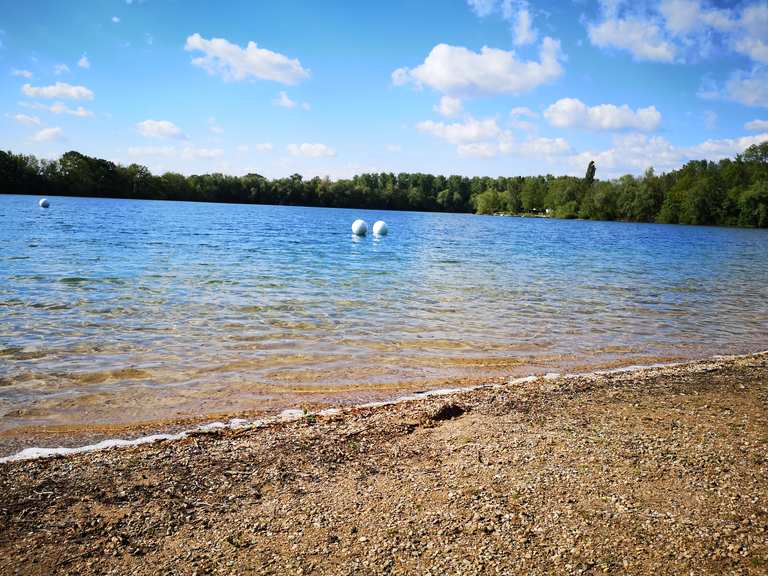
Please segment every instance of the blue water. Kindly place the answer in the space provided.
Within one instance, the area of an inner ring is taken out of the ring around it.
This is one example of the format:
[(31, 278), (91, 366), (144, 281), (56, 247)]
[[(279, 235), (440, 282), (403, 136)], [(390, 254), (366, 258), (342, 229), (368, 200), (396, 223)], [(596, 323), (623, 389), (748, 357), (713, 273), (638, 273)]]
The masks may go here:
[[(35, 425), (129, 422), (295, 405), (315, 392), (331, 400), (474, 379), (577, 367), (601, 366), (768, 349), (768, 231), (754, 230), (442, 214), (52, 197), (50, 210), (39, 209), (35, 197), (0, 196), (0, 431)], [(349, 224), (356, 218), (387, 220), (391, 232), (386, 238), (353, 238)]]

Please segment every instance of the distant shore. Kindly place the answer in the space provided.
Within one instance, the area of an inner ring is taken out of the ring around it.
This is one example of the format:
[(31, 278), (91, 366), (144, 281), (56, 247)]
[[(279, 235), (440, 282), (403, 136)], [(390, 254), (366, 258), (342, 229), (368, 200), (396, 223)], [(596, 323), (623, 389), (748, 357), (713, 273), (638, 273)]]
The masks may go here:
[(327, 416), (308, 415), (293, 422), (250, 428), (201, 432), (179, 441), (0, 465), (0, 574), (390, 574), (574, 574), (581, 573), (682, 574), (765, 574), (768, 560), (768, 354), (757, 354), (667, 367), (582, 376), (529, 379), (452, 395), (372, 408), (358, 408)]

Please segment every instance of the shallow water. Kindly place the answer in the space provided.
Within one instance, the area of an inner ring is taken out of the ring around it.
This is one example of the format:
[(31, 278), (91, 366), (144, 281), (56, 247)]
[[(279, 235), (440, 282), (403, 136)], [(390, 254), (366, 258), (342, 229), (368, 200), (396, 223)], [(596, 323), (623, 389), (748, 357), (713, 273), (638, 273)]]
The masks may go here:
[[(442, 385), (460, 378), (478, 379), (580, 367), (596, 367), (768, 349), (768, 231), (465, 215), (52, 197), (50, 210), (38, 209), (36, 197), (0, 196), (0, 433), (36, 425), (83, 425), (138, 422), (244, 410), (278, 409), (308, 398), (362, 400), (399, 390)], [(354, 239), (349, 224), (357, 218), (388, 220), (389, 237)]]

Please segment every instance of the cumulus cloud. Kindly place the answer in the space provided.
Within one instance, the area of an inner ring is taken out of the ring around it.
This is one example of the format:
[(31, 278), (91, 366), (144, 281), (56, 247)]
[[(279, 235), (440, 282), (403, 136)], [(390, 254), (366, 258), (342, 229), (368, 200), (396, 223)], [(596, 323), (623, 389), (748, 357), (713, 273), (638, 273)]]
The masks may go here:
[(768, 64), (768, 3), (755, 3), (744, 8), (740, 18), (741, 32), (735, 40), (735, 49), (740, 52), (748, 56), (756, 62), (763, 64)]
[(753, 131), (765, 130), (768, 131), (768, 120), (755, 119), (745, 124), (745, 129)]
[(321, 143), (303, 143), (301, 144), (289, 144), (287, 147), (288, 152), (293, 156), (310, 157), (328, 157), (335, 156), (336, 152), (333, 148)]
[(715, 140), (711, 139), (690, 147), (677, 147), (664, 138), (657, 136), (651, 137), (641, 134), (615, 135), (612, 147), (601, 151), (586, 151), (569, 156), (567, 162), (578, 174), (590, 160), (594, 160), (601, 174), (605, 177), (617, 177), (627, 173), (640, 174), (650, 167), (654, 167), (658, 171), (669, 171), (677, 168), (688, 160), (703, 159), (715, 161), (742, 153), (748, 146), (768, 140), (768, 133), (730, 139)]
[(83, 118), (93, 116), (93, 112), (81, 106), (73, 109), (60, 102), (58, 102), (48, 105), (37, 102), (20, 102), (20, 105), (26, 108), (44, 110), (56, 114), (66, 114)]
[(250, 77), (269, 80), (289, 85), (294, 85), (309, 77), (309, 71), (303, 67), (298, 59), (292, 59), (282, 54), (258, 47), (256, 43), (250, 41), (244, 49), (222, 38), (205, 39), (200, 34), (196, 33), (186, 38), (185, 51), (202, 52), (203, 56), (193, 58), (192, 63), (213, 75), (219, 74), (226, 80), (243, 80)]
[(738, 70), (733, 72), (728, 80), (721, 86), (709, 79), (705, 80), (697, 94), (700, 98), (714, 100), (728, 100), (754, 107), (768, 107), (768, 66), (757, 66), (749, 71)]
[(438, 43), (430, 52), (423, 63), (411, 69), (399, 68), (392, 73), (392, 81), (396, 86), (411, 82), (417, 85), (426, 85), (443, 93), (455, 95), (476, 93), (497, 94), (501, 93), (516, 94), (524, 92), (551, 81), (560, 76), (563, 71), (560, 61), (560, 42), (546, 36), (541, 43), (538, 61), (527, 61), (519, 60), (514, 51), (484, 47), (477, 53), (465, 47)]
[(532, 122), (524, 118), (534, 119), (538, 118), (538, 114), (529, 108), (527, 107), (513, 107), (509, 113), (510, 118), (509, 122), (511, 127), (517, 129), (529, 132), (536, 130), (536, 125)]
[(532, 20), (528, 8), (525, 7), (518, 10), (513, 27), (514, 38), (514, 44), (519, 46), (522, 45), (532, 44), (537, 39), (537, 34), (532, 25)]
[(459, 98), (448, 96), (443, 96), (438, 104), (433, 107), (433, 110), (444, 116), (450, 117), (456, 115), (462, 111), (462, 102)]
[(625, 50), (631, 53), (636, 60), (646, 60), (666, 62), (674, 61), (677, 51), (675, 45), (665, 39), (661, 28), (653, 22), (636, 18), (618, 19), (607, 19), (599, 24), (593, 24), (588, 27), (588, 33), (591, 43), (596, 46), (604, 48), (615, 48)]
[(572, 98), (563, 98), (548, 107), (544, 112), (544, 116), (552, 126), (560, 128), (581, 128), (591, 130), (611, 130), (634, 129), (644, 131), (651, 131), (657, 129), (661, 121), (661, 115), (654, 106), (633, 110), (626, 105), (618, 106), (611, 104), (605, 104), (589, 107), (580, 100)]
[(14, 76), (28, 78), (26, 79), (32, 78), (33, 74), (32, 72), (28, 70), (18, 69), (12, 69), (11, 74)]
[(686, 155), (691, 158), (702, 158), (710, 160), (718, 160), (724, 158), (732, 157), (743, 152), (749, 146), (762, 143), (768, 139), (768, 133), (760, 133), (762, 134), (752, 135), (728, 139), (710, 139), (685, 150)]
[(69, 73), (70, 71), (69, 67), (65, 64), (56, 64), (54, 67), (54, 74), (57, 75), (66, 74), (64, 73)]
[(38, 142), (43, 142), (47, 141), (58, 140), (63, 137), (63, 132), (62, 128), (58, 127), (53, 127), (49, 128), (45, 128), (35, 133), (31, 140)]
[(500, 134), (500, 130), (495, 119), (491, 118), (479, 120), (470, 117), (466, 121), (457, 123), (449, 124), (429, 120), (417, 123), (416, 127), (419, 131), (428, 133), (454, 144), (460, 144), (492, 139)]
[(529, 108), (527, 107), (513, 107), (509, 113), (511, 117), (522, 117), (537, 118), (538, 114)]
[(768, 64), (768, 4), (760, 0), (719, 7), (704, 0), (662, 0), (651, 5), (616, 1), (602, 1), (602, 20), (588, 25), (589, 38), (595, 46), (615, 48), (628, 51), (638, 60), (669, 62), (705, 58), (711, 54), (729, 50), (745, 55), (755, 63)]
[(496, 7), (496, 0), (467, 0), (468, 4), (475, 14), (479, 17), (486, 17), (494, 11)]
[(39, 117), (23, 114), (17, 114), (13, 116), (13, 117), (16, 122), (25, 125), (40, 125), (41, 121)]
[(478, 17), (484, 18), (495, 12), (499, 11), (503, 19), (511, 23), (514, 44), (519, 46), (534, 43), (537, 37), (537, 32), (532, 25), (532, 18), (527, 0), (468, 0), (468, 5)]
[(552, 138), (536, 137), (518, 141), (510, 133), (504, 132), (497, 141), (483, 142), (476, 142), (457, 145), (457, 152), (460, 156), (483, 157), (494, 157), (500, 155), (535, 158), (550, 160), (568, 153), (571, 149), (570, 145), (564, 138)]
[(27, 84), (22, 85), (22, 93), (29, 97), (36, 98), (46, 98), (50, 99), (57, 98), (61, 98), (78, 100), (80, 99), (91, 100), (94, 96), (93, 92), (89, 89), (83, 86), (76, 86), (61, 82), (56, 82), (55, 84), (47, 86), (37, 87)]
[(91, 64), (89, 59), (86, 54), (83, 54), (78, 61), (77, 65), (81, 68), (88, 69), (90, 68)]
[(296, 102), (290, 99), (285, 91), (280, 91), (277, 98), (274, 100), (274, 104), (281, 107), (288, 108), (294, 108), (297, 104)]
[(170, 121), (164, 120), (155, 120), (149, 119), (136, 124), (136, 129), (142, 136), (150, 138), (159, 138), (163, 139), (170, 138), (186, 138), (180, 128)]

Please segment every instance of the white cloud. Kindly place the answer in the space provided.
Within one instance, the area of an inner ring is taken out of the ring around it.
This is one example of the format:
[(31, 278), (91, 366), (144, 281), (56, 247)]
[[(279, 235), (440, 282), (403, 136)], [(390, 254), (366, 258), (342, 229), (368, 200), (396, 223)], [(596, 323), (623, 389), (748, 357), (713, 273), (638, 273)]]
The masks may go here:
[(466, 121), (458, 123), (448, 124), (442, 122), (426, 121), (420, 122), (415, 126), (419, 131), (428, 133), (454, 144), (459, 144), (482, 141), (492, 139), (500, 134), (500, 130), (495, 119), (491, 118), (479, 120), (470, 117)]
[(37, 132), (32, 138), (33, 141), (40, 142), (49, 141), (61, 139), (63, 136), (63, 132), (62, 128), (58, 127), (53, 127), (49, 128), (45, 128)]
[(304, 143), (300, 144), (289, 144), (287, 147), (288, 152), (293, 156), (312, 157), (326, 157), (335, 156), (336, 154), (335, 150), (324, 144), (318, 143)]
[(752, 135), (729, 139), (711, 139), (703, 142), (686, 150), (686, 155), (691, 158), (701, 158), (709, 160), (717, 160), (732, 157), (743, 152), (747, 148), (752, 145), (761, 143), (768, 140), (768, 133), (760, 133), (762, 134)]
[(272, 143), (258, 143), (254, 145), (254, 149), (258, 152), (271, 152), (274, 148)]
[(54, 67), (54, 74), (56, 75), (60, 75), (65, 73), (69, 73), (70, 71), (69, 67), (65, 64), (56, 64)]
[(666, 27), (671, 33), (678, 36), (691, 34), (707, 27), (711, 27), (720, 31), (732, 30), (736, 26), (736, 22), (728, 11), (704, 7), (699, 0), (662, 0), (659, 5), (659, 10), (665, 19)]
[(734, 101), (748, 106), (759, 107), (768, 107), (768, 66), (756, 66), (750, 71), (738, 70), (732, 73), (730, 77), (722, 88), (710, 80), (705, 80), (697, 95), (701, 98), (715, 100), (720, 99)]
[(36, 98), (60, 98), (73, 99), (77, 100), (82, 99), (91, 100), (94, 96), (93, 92), (89, 89), (83, 86), (74, 86), (67, 83), (57, 82), (55, 84), (42, 87), (35, 87), (29, 84), (22, 85), (22, 93), (29, 97)]
[(433, 110), (444, 116), (450, 117), (454, 116), (462, 111), (462, 102), (459, 98), (448, 96), (443, 96), (440, 100), (439, 104), (434, 106)]
[(86, 69), (89, 69), (91, 65), (90, 61), (86, 54), (83, 54), (80, 58), (77, 63), (78, 67)]
[(290, 99), (285, 91), (280, 91), (277, 98), (273, 102), (275, 105), (286, 108), (294, 108), (297, 104), (296, 102)]
[(548, 138), (540, 137), (538, 138), (530, 138), (519, 143), (502, 144), (501, 148), (503, 152), (512, 153), (523, 156), (536, 157), (549, 157), (562, 155), (570, 151), (570, 145), (564, 138)]
[(425, 84), (441, 92), (450, 94), (487, 93), (506, 93), (515, 94), (527, 91), (555, 79), (561, 75), (563, 70), (559, 61), (560, 43), (546, 36), (541, 43), (539, 61), (519, 61), (514, 51), (483, 47), (479, 53), (460, 46), (453, 46), (446, 44), (438, 44), (431, 51), (423, 63), (413, 69), (401, 68), (392, 72), (392, 82), (398, 86), (410, 81), (418, 85)]
[(537, 32), (532, 26), (532, 19), (527, 0), (466, 0), (472, 10), (478, 17), (483, 18), (498, 10), (501, 12), (501, 16), (504, 20), (512, 23), (513, 43), (520, 46), (534, 43), (537, 37)]
[(588, 34), (592, 44), (603, 48), (610, 47), (629, 51), (636, 60), (646, 60), (666, 62), (673, 62), (677, 53), (675, 45), (665, 39), (661, 28), (653, 22), (636, 18), (628, 18), (626, 19), (611, 19), (605, 20), (599, 24), (593, 24), (588, 27)]
[(755, 119), (745, 124), (745, 129), (753, 131), (765, 130), (768, 131), (768, 120)]
[(463, 144), (457, 145), (457, 151), (460, 156), (473, 157), (493, 157), (497, 155), (499, 150), (497, 144), (488, 142), (474, 142), (476, 143)]
[(495, 9), (496, 5), (496, 0), (467, 0), (468, 4), (478, 17), (483, 17), (487, 16), (492, 13)]
[(308, 111), (311, 109), (311, 105), (307, 102), (303, 102), (301, 106), (303, 110)]
[(137, 146), (128, 148), (128, 156), (169, 157), (174, 157), (177, 152), (175, 147), (169, 146), (158, 147), (156, 146)]
[(527, 107), (513, 107), (509, 113), (511, 117), (522, 117), (537, 118), (538, 114), (529, 108)]
[(549, 161), (568, 153), (571, 149), (570, 145), (564, 138), (528, 138), (518, 142), (510, 133), (504, 132), (497, 141), (487, 142), (477, 142), (457, 145), (457, 151), (460, 156), (487, 157), (493, 157), (501, 154), (505, 155), (543, 159)]
[(224, 154), (224, 150), (217, 148), (201, 148), (189, 146), (184, 148), (181, 152), (181, 158), (186, 159), (210, 159), (222, 157)]
[(113, 16), (111, 19), (112, 22), (114, 23), (118, 23), (122, 20), (117, 16)]
[(14, 76), (28, 78), (26, 79), (32, 78), (33, 74), (32, 72), (28, 70), (12, 69), (11, 74)]
[(149, 119), (136, 124), (136, 129), (142, 136), (150, 138), (186, 138), (180, 128), (170, 121), (164, 120), (155, 120)]
[(703, 0), (662, 0), (657, 3), (629, 3), (620, 1), (602, 2), (602, 21), (588, 25), (589, 36), (594, 45), (628, 50), (636, 59), (669, 62), (704, 58), (730, 50), (747, 56), (755, 63), (768, 64), (768, 3), (761, 1), (734, 3), (723, 8), (713, 7), (711, 2)]
[(208, 120), (208, 128), (211, 133), (218, 134), (222, 134), (225, 130), (219, 125), (214, 117), (210, 117)]
[(521, 8), (517, 13), (517, 14), (513, 28), (514, 38), (514, 44), (519, 46), (523, 45), (532, 44), (537, 39), (537, 33), (532, 27), (532, 23), (530, 13), (527, 8)]
[(53, 103), (51, 106), (37, 102), (19, 102), (20, 105), (27, 108), (34, 109), (45, 110), (55, 114), (63, 114), (61, 113), (83, 118), (93, 116), (93, 112), (79, 105), (76, 109), (72, 109), (60, 102)]
[(256, 43), (250, 41), (245, 49), (222, 38), (205, 39), (199, 34), (195, 33), (186, 39), (185, 50), (203, 52), (204, 56), (193, 58), (192, 63), (197, 66), (202, 68), (212, 75), (219, 74), (226, 80), (243, 80), (249, 77), (268, 80), (290, 85), (296, 84), (309, 77), (309, 70), (303, 68), (298, 59), (291, 59), (282, 54), (258, 47)]
[(638, 109), (634, 111), (626, 105), (618, 106), (611, 104), (605, 104), (589, 107), (579, 100), (572, 98), (562, 98), (544, 110), (544, 115), (551, 125), (560, 128), (571, 128), (576, 127), (591, 130), (618, 130), (630, 128), (645, 131), (655, 130), (661, 122), (661, 115), (654, 106)]
[(397, 144), (389, 144), (385, 147), (387, 151), (393, 153), (398, 153), (402, 151), (402, 149), (401, 145)]
[(153, 35), (149, 33), (145, 33), (144, 36), (145, 43), (149, 46), (152, 46), (154, 43), (154, 39)]
[(568, 161), (575, 173), (580, 173), (591, 159), (595, 161), (599, 174), (607, 178), (617, 177), (627, 173), (640, 174), (649, 167), (653, 167), (658, 171), (668, 171), (679, 168), (681, 164), (691, 160), (705, 159), (715, 161), (742, 153), (748, 146), (768, 140), (768, 133), (730, 139), (708, 140), (692, 147), (678, 147), (673, 145), (663, 137), (656, 136), (652, 137), (640, 134), (631, 134), (614, 137), (613, 147), (601, 151), (587, 151), (569, 156)]
[(17, 114), (13, 116), (15, 121), (21, 124), (28, 125), (40, 125), (41, 121), (39, 117), (23, 114)]

